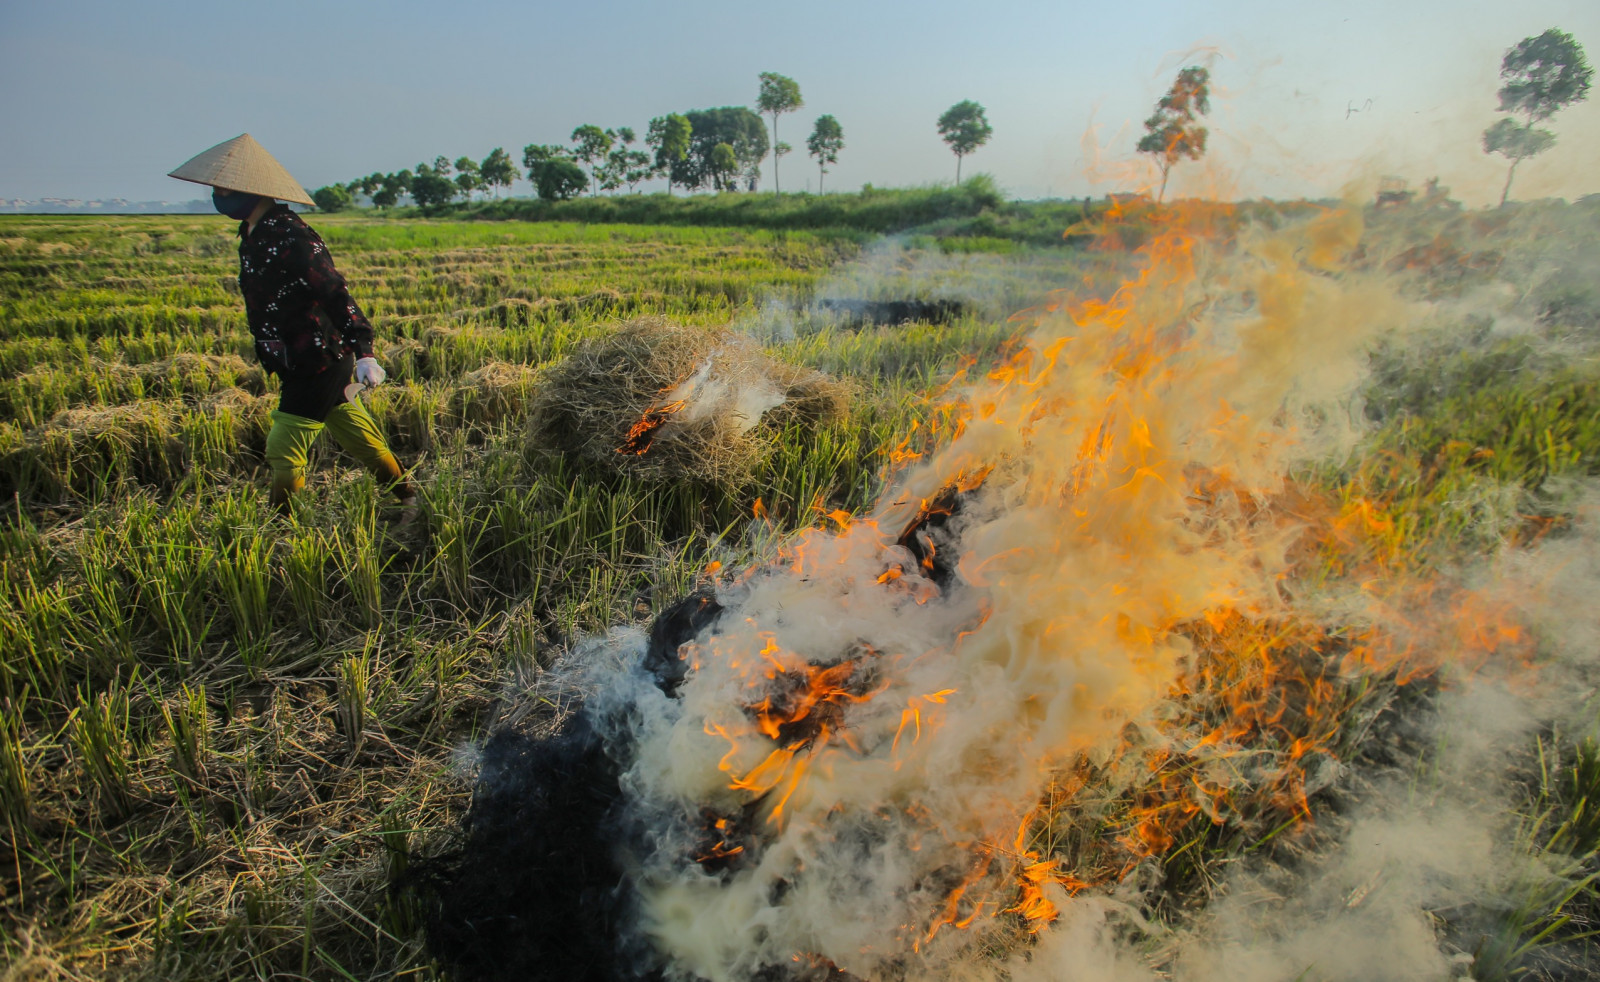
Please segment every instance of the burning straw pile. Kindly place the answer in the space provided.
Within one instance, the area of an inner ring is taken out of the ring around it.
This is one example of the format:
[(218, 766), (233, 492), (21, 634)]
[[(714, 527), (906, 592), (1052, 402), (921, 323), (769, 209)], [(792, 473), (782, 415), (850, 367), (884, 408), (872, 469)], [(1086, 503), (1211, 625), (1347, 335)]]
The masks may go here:
[(847, 386), (821, 373), (780, 362), (766, 355), (755, 343), (724, 328), (704, 328), (680, 325), (660, 317), (633, 320), (610, 334), (584, 344), (546, 374), (533, 407), (531, 426), (533, 442), (605, 471), (654, 480), (739, 484), (773, 447), (773, 436), (792, 422), (821, 423), (843, 415), (850, 395)]
[[(1301, 485), (1295, 469), (1346, 447), (1369, 344), (1413, 329), (1420, 312), (1383, 272), (1352, 266), (1363, 228), (1357, 214), (1335, 211), (1216, 250), (1188, 227), (1166, 228), (1139, 253), (1146, 267), (1107, 299), (1067, 298), (1033, 312), (1029, 334), (1005, 364), (953, 394), (946, 431), (895, 455), (904, 465), (872, 509), (796, 536), (766, 565), (737, 576), (719, 574), (643, 634), (620, 631), (570, 659), (581, 703), (549, 739), (504, 732), (488, 746), (460, 863), (443, 881), (431, 928), (435, 951), (469, 978), (705, 979), (714, 982), (1127, 979), (1452, 978), (1461, 955), (1490, 944), (1447, 888), (1462, 853), (1366, 855), (1399, 819), (1421, 749), (1392, 739), (1402, 706), (1429, 684), (1524, 675), (1536, 652), (1510, 608), (1397, 555), (1384, 503)], [(1251, 909), (1244, 923), (1259, 936), (1279, 930), (1293, 942), (1237, 941), (1225, 922), (1190, 916), (1190, 905), (1229, 897), (1209, 859), (1250, 855), (1279, 864), (1281, 910)], [(669, 418), (706, 357), (699, 348), (632, 396)], [(1340, 799), (1350, 816), (1313, 812), (1355, 779), (1391, 767), (1400, 775), (1392, 801)], [(1461, 793), (1480, 791), (1501, 758), (1476, 750)], [(1493, 815), (1461, 822), (1459, 841), (1489, 843)], [(1395, 863), (1407, 863), (1403, 887), (1378, 882)], [(606, 439), (628, 435), (618, 409)], [(1504, 723), (1498, 743), (1528, 735)], [(1440, 834), (1423, 811), (1423, 841)]]

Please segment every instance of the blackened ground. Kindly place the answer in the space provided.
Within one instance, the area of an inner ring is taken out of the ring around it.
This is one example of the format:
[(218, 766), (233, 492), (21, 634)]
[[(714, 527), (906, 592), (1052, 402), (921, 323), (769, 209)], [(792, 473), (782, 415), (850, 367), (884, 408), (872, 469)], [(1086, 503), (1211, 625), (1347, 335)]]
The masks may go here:
[(931, 500), (924, 502), (918, 514), (901, 533), (896, 542), (910, 551), (926, 575), (942, 589), (949, 588), (959, 554), (954, 530), (950, 528), (951, 520), (961, 513), (970, 491), (963, 491), (952, 483), (944, 487)]
[[(656, 958), (628, 928), (635, 896), (618, 859), (641, 832), (621, 816), (618, 757), (627, 752), (605, 744), (588, 707), (580, 707), (553, 733), (537, 733), (509, 726), (494, 733), (481, 751), (480, 770), (459, 849), (422, 867), (418, 884), (429, 898), (428, 939), (430, 950), (463, 982), (604, 982), (657, 978)], [(709, 593), (695, 593), (669, 608), (652, 624), (645, 667), (661, 691), (673, 695), (687, 671), (677, 649), (713, 623), (722, 609)]]
[(669, 696), (674, 696), (687, 673), (688, 665), (679, 655), (679, 649), (714, 624), (724, 609), (709, 590), (700, 590), (681, 600), (658, 615), (650, 629), (644, 668), (654, 677), (658, 687)]
[(966, 303), (950, 299), (874, 301), (846, 299), (824, 299), (817, 302), (818, 308), (837, 315), (843, 325), (853, 327), (888, 325), (916, 322), (943, 324), (952, 322), (967, 312)]
[[(554, 733), (538, 733), (508, 726), (493, 734), (481, 752), (479, 776), (464, 827), (462, 847), (420, 866), (415, 883), (426, 899), (429, 950), (459, 982), (658, 982), (663, 960), (635, 929), (638, 894), (624, 872), (623, 855), (642, 853), (655, 836), (623, 807), (618, 777), (630, 749), (606, 743), (600, 732), (629, 732), (617, 719), (596, 722), (588, 705), (569, 715)], [(709, 591), (692, 594), (662, 613), (652, 625), (644, 667), (660, 690), (674, 696), (688, 669), (677, 653), (681, 645), (710, 630), (723, 610)], [(826, 962), (801, 957), (787, 964), (762, 967), (751, 982), (846, 982), (851, 978)], [(742, 830), (753, 823), (754, 807), (729, 825)], [(707, 816), (708, 847), (722, 841)]]
[(494, 734), (483, 749), (480, 774), (464, 828), (465, 842), (457, 852), (433, 862), (423, 874), (426, 891), (433, 895), (428, 925), (429, 948), (463, 982), (527, 982), (564, 980), (598, 982), (649, 977), (650, 959), (624, 949), (619, 928), (632, 899), (619, 867), (610, 817), (619, 798), (617, 767), (582, 709), (555, 735), (539, 737), (509, 727)]

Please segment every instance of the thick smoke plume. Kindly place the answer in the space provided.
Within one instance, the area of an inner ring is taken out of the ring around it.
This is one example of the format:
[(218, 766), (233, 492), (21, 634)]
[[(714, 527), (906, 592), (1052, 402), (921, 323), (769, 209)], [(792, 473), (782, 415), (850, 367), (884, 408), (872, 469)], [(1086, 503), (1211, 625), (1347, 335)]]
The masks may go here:
[[(676, 699), (656, 699), (631, 718), (634, 758), (622, 777), (624, 793), (657, 834), (638, 871), (644, 931), (681, 971), (716, 981), (747, 978), (804, 953), (862, 977), (925, 973), (966, 948), (1018, 897), (1008, 874), (1022, 857), (1014, 845), (1053, 770), (1105, 745), (1156, 708), (1192, 660), (1192, 643), (1174, 628), (1226, 608), (1259, 617), (1282, 614), (1291, 526), (1253, 504), (1281, 493), (1287, 466), (1338, 433), (1370, 339), (1404, 323), (1405, 308), (1382, 279), (1342, 268), (1361, 231), (1352, 215), (1336, 213), (1217, 253), (1183, 230), (1158, 238), (1143, 274), (1108, 300), (1038, 311), (1037, 325), (1014, 360), (963, 392), (950, 435), (901, 473), (873, 513), (790, 545), (777, 565), (720, 589), (717, 630), (682, 652), (692, 668)], [(707, 812), (739, 833), (710, 847), (737, 851), (714, 873), (702, 862)], [(959, 512), (921, 546), (901, 534), (942, 502), (960, 501)]]
[[(1358, 396), (1373, 346), (1427, 328), (1438, 307), (1401, 298), (1395, 277), (1360, 248), (1364, 226), (1354, 210), (1330, 210), (1276, 229), (1206, 228), (1221, 209), (1173, 209), (1149, 234), (1137, 275), (1099, 300), (1060, 294), (1026, 314), (1027, 332), (1000, 367), (952, 387), (931, 428), (905, 441), (878, 505), (787, 542), (770, 564), (712, 581), (657, 623), (651, 639), (624, 632), (577, 653), (569, 670), (586, 703), (562, 738), (534, 746), (521, 773), (492, 745), (481, 796), (518, 802), (514, 820), (487, 808), (470, 829), (505, 891), (454, 920), (465, 946), (496, 931), (549, 933), (570, 977), (705, 979), (1143, 979), (1456, 977), (1494, 927), (1439, 914), (1463, 898), (1565, 881), (1508, 840), (1501, 782), (1517, 764), (1507, 752), (1560, 710), (1519, 680), (1532, 652), (1529, 578), (1510, 568), (1476, 585), (1444, 585), (1381, 547), (1393, 539), (1372, 502), (1315, 499), (1290, 474), (1350, 450), (1366, 425)], [(1288, 856), (1237, 862), (1207, 909), (1166, 929), (1145, 915), (1154, 886), (1180, 868), (1176, 836), (1190, 820), (1264, 841), (1310, 813), (1319, 792), (1341, 801)], [(505, 827), (567, 830), (576, 811), (590, 833), (556, 849), (494, 854)], [(561, 855), (582, 858), (567, 920), (508, 914), (531, 889), (565, 898)], [(1432, 768), (1426, 788), (1405, 771), (1421, 758)], [(599, 791), (563, 796), (558, 788), (587, 779)]]

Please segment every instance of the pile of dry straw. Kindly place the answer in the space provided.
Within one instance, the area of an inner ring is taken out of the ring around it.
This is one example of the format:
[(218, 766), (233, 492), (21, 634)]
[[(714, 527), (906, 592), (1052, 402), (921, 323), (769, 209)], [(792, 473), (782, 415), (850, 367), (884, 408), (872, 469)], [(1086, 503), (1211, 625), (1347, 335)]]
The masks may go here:
[(729, 329), (685, 326), (654, 316), (630, 321), (612, 333), (579, 345), (568, 357), (547, 370), (533, 404), (530, 425), (534, 444), (617, 474), (654, 480), (738, 484), (771, 452), (781, 431), (791, 423), (818, 423), (837, 418), (848, 409), (849, 387), (825, 374), (772, 359), (755, 342)]

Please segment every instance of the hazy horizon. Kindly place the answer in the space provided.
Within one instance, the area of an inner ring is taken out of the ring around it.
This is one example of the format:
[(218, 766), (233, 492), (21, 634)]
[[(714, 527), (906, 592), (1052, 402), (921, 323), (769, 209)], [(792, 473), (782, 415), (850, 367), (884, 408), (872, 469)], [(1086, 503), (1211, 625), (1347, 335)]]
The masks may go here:
[[(832, 191), (952, 180), (956, 163), (934, 131), (938, 113), (963, 98), (986, 106), (994, 139), (964, 162), (962, 174), (989, 173), (1013, 197), (1098, 195), (1147, 183), (1152, 170), (1131, 151), (1145, 117), (1180, 66), (1205, 62), (1213, 71), (1212, 149), (1204, 166), (1180, 165), (1168, 193), (1288, 197), (1331, 195), (1350, 179), (1395, 173), (1418, 185), (1434, 175), (1470, 206), (1497, 201), (1508, 162), (1482, 153), (1478, 136), (1495, 118), (1498, 63), (1506, 47), (1553, 26), (1571, 32), (1600, 63), (1600, 6), (1534, 0), (1503, 11), (1430, 1), (1397, 8), (1365, 0), (1330, 9), (1288, 11), (1260, 0), (1186, 5), (1163, 0), (1136, 17), (1118, 11), (1012, 1), (977, 12), (948, 1), (848, 5), (829, 1), (792, 13), (753, 12), (724, 0), (699, 4), (694, 15), (634, 2), (544, 11), (503, 2), (451, 9), (408, 1), (384, 5), (282, 3), (264, 24), (250, 11), (175, 1), (153, 10), (90, 0), (0, 11), (0, 97), (11, 136), (0, 149), (0, 197), (188, 201), (205, 193), (164, 174), (206, 147), (249, 131), (309, 189), (446, 155), (480, 158), (499, 145), (517, 160), (528, 143), (563, 143), (580, 123), (643, 130), (651, 117), (674, 111), (754, 103), (759, 71), (778, 71), (799, 81), (807, 105), (780, 120), (780, 136), (797, 149), (781, 163), (784, 190), (816, 190), (817, 172), (803, 145), (815, 116), (831, 112), (844, 126), (845, 148), (825, 185)], [(1518, 168), (1513, 198), (1576, 197), (1600, 191), (1600, 94), (1552, 119), (1558, 145)], [(763, 166), (762, 189), (772, 189), (771, 158)]]

